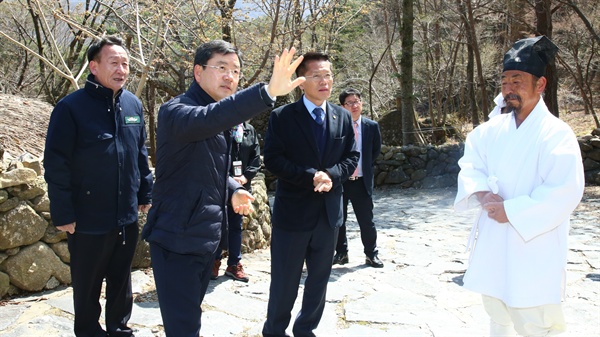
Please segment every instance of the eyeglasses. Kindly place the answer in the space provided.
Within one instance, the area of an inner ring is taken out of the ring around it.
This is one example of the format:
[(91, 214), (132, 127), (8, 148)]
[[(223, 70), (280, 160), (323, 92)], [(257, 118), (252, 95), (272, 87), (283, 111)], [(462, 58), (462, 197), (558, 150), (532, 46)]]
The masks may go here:
[(231, 73), (231, 76), (236, 79), (239, 79), (241, 75), (241, 70), (237, 69), (228, 69), (227, 67), (223, 66), (203, 65), (203, 67), (207, 67), (215, 69), (221, 74), (224, 75)]
[(344, 103), (344, 106), (357, 106), (361, 104), (362, 102), (359, 100), (355, 100), (357, 101), (348, 101)]
[(323, 81), (321, 80), (329, 81), (333, 79), (333, 74), (329, 73), (321, 75), (304, 76), (307, 80), (316, 81)]

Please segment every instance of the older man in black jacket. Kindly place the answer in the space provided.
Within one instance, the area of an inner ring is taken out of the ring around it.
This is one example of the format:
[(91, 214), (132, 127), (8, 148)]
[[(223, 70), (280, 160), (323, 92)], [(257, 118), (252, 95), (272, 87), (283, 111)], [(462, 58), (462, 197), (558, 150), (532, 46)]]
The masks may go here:
[[(130, 92), (123, 88), (129, 73), (129, 58), (121, 39), (114, 36), (107, 36), (92, 43), (88, 51), (90, 74), (83, 89), (75, 91), (60, 101), (53, 110), (49, 123), (44, 156), (45, 178), (48, 184), (52, 220), (57, 229), (68, 232), (68, 242), (75, 314), (74, 330), (76, 337), (117, 336), (132, 336), (133, 332), (127, 325), (132, 309), (131, 266), (138, 238), (138, 210), (146, 212), (150, 207), (153, 179), (149, 168), (147, 151), (145, 145), (146, 135), (141, 102)], [(104, 278), (106, 281), (105, 331), (99, 323), (101, 308), (99, 301)]]
[(158, 117), (156, 181), (153, 193), (154, 203), (142, 236), (149, 242), (157, 292), (166, 335), (170, 337), (198, 337), (201, 325), (201, 304), (210, 279), (215, 252), (219, 243), (228, 203), (237, 213), (248, 214), (252, 209), (252, 195), (248, 192), (228, 174), (230, 166), (231, 134), (225, 131), (242, 122), (273, 107), (275, 97), (286, 94), (303, 82), (304, 78), (289, 80), (302, 58), (292, 61), (295, 50), (284, 51), (280, 57), (275, 58), (272, 77), (268, 85), (258, 84), (236, 93), (242, 67), (240, 53), (235, 47), (224, 41), (218, 40), (205, 43), (197, 49), (194, 64), (194, 80), (186, 93), (171, 100), (161, 107)]

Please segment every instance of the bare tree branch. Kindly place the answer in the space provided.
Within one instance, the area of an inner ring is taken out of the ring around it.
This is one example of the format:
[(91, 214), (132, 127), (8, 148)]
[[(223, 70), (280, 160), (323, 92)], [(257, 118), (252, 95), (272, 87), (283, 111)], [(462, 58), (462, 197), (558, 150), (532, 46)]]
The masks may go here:
[(13, 43), (26, 50), (35, 56), (49, 66), (55, 71), (61, 75), (62, 76), (71, 80), (74, 80), (74, 78), (68, 74), (64, 72), (58, 68), (47, 59), (47, 58), (40, 55), (31, 49), (20, 42), (14, 39), (2, 31), (0, 31), (0, 35), (4, 37)]
[[(47, 33), (50, 37), (50, 41), (52, 46), (55, 51), (67, 74), (66, 78), (70, 80), (74, 87), (78, 89), (79, 86), (66, 63), (56, 43), (56, 40), (52, 33), (48, 23), (44, 15), (38, 0), (34, 0), (34, 2), (40, 15), (41, 20), (46, 28)], [(65, 74), (62, 71), (61, 73)]]
[(600, 37), (595, 31), (592, 25), (576, 4), (571, 0), (559, 0), (559, 2), (569, 6), (572, 8), (582, 21), (586, 27), (593, 39), (594, 38), (599, 44), (600, 42)]
[[(137, 97), (141, 97), (142, 91), (146, 83), (147, 77), (153, 61), (155, 52), (157, 50), (159, 43), (161, 37), (160, 32), (163, 26), (168, 24), (163, 20), (164, 16), (164, 11), (163, 7), (165, 1), (164, 0), (160, 2), (159, 8), (161, 9), (159, 19), (159, 26), (156, 32), (155, 38), (153, 43), (151, 52), (148, 59), (147, 63), (145, 62), (140, 80), (135, 94)], [(137, 29), (138, 37), (138, 41), (141, 41), (141, 35), (138, 18), (140, 14), (136, 6), (136, 23), (138, 23)], [(141, 61), (144, 62), (141, 42), (140, 42), (139, 49), (140, 49)], [(166, 29), (165, 32), (166, 35)]]

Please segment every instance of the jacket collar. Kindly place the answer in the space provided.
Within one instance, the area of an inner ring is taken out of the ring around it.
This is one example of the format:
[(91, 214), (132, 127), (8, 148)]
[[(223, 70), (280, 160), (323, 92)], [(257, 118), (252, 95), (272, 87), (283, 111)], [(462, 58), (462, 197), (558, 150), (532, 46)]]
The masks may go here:
[(191, 84), (185, 95), (189, 97), (197, 103), (202, 103), (200, 104), (205, 105), (216, 102), (211, 96), (202, 89), (198, 83), (194, 80)]
[[(95, 76), (93, 74), (89, 74), (86, 80), (85, 86), (85, 90), (91, 94), (100, 98), (106, 98), (113, 99), (113, 90), (103, 86), (95, 80)], [(119, 98), (123, 91), (121, 88), (114, 97), (115, 101)]]

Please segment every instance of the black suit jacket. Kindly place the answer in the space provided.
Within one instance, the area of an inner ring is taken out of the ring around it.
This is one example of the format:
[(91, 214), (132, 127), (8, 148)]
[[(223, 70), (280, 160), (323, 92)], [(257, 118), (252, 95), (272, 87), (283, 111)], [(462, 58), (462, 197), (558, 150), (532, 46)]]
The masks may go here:
[(361, 117), (361, 127), (362, 137), (361, 150), (362, 166), (363, 180), (368, 194), (371, 196), (374, 188), (374, 172), (375, 162), (381, 151), (381, 135), (379, 125), (378, 123), (365, 117)]
[[(314, 120), (301, 100), (276, 109), (271, 113), (264, 146), (264, 160), (266, 168), (278, 178), (273, 210), (272, 225), (289, 231), (309, 231), (315, 227), (321, 212), (325, 212), (330, 226), (335, 227), (341, 226), (343, 220), (342, 199), (343, 189), (342, 184), (353, 172), (357, 165), (359, 153), (355, 149), (354, 134), (350, 112), (338, 106), (327, 102), (326, 111), (326, 143), (323, 156), (320, 155), (311, 124)], [(326, 171), (330, 176), (334, 185), (329, 192), (321, 193), (314, 192), (313, 178), (316, 171)]]

